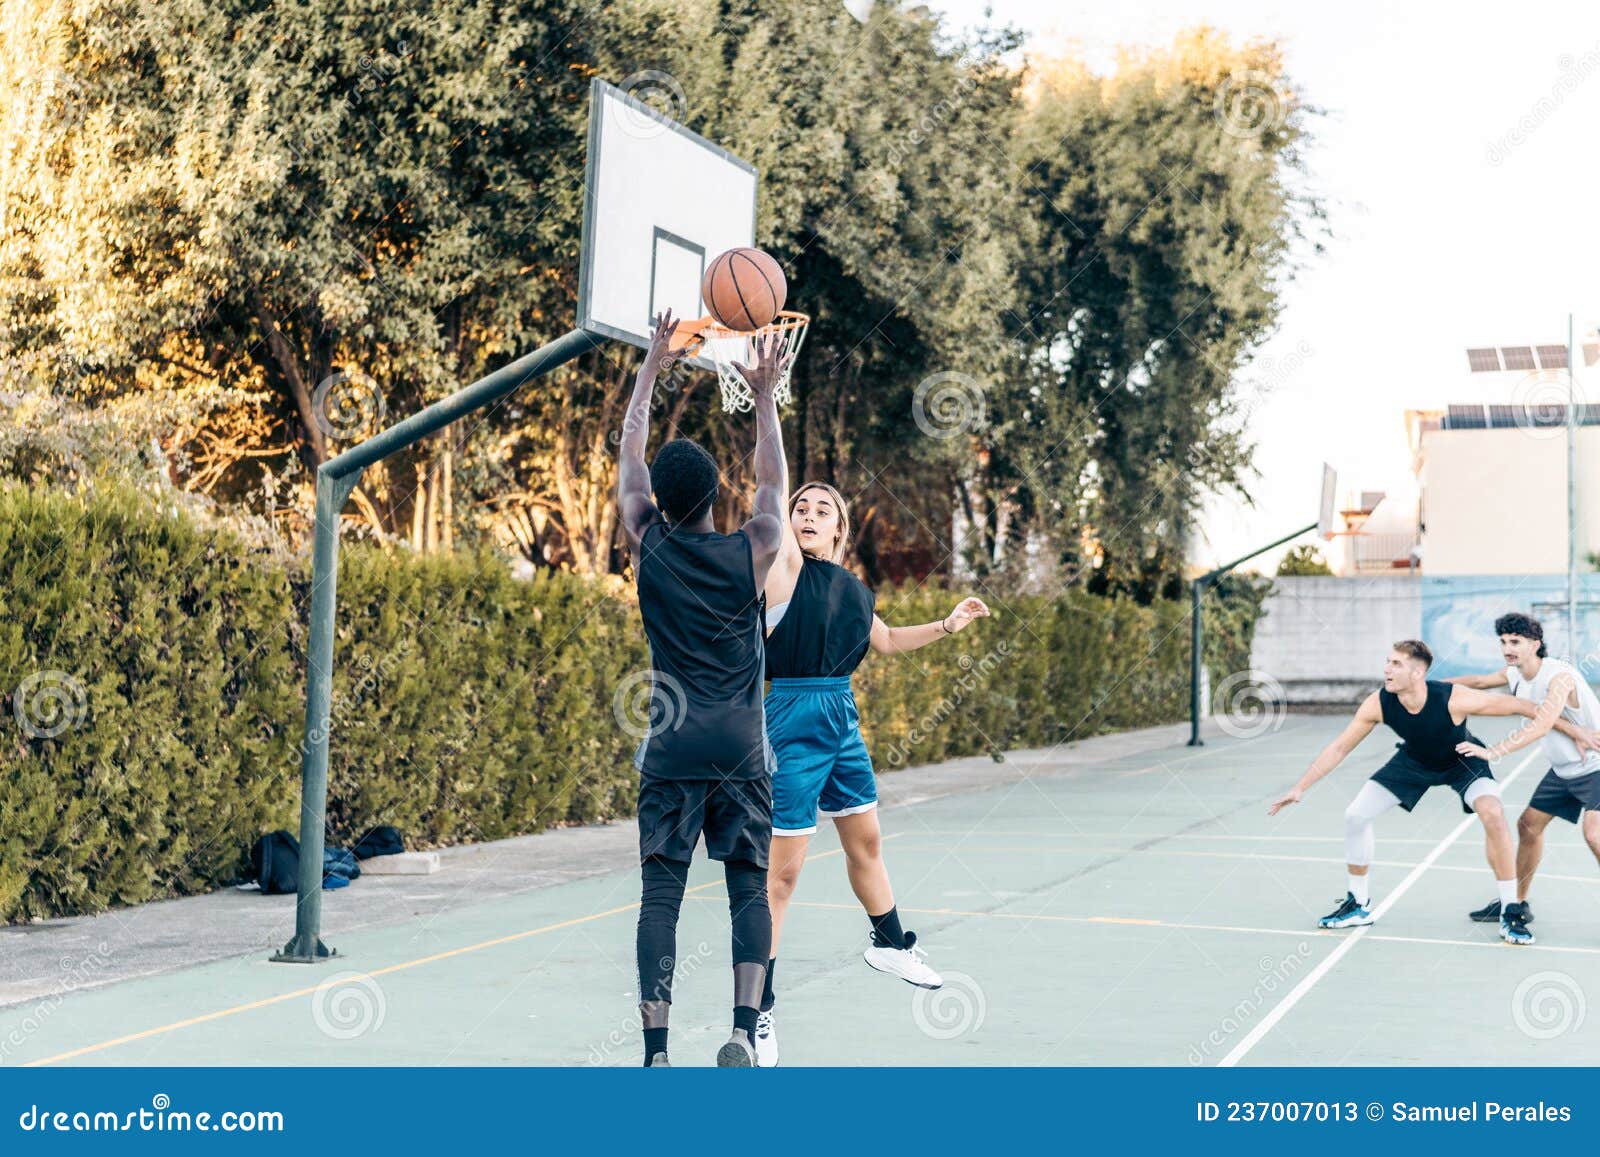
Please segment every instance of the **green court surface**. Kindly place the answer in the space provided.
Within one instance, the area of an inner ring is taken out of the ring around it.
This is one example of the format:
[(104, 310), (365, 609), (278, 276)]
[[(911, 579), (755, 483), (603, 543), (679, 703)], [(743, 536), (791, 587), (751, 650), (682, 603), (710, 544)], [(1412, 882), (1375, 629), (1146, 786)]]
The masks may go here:
[[(1553, 823), (1534, 899), (1538, 945), (1511, 948), (1464, 913), (1494, 897), (1479, 827), (1446, 792), (1432, 792), (1411, 817), (1397, 811), (1379, 821), (1374, 897), (1386, 907), (1371, 930), (1319, 933), (1314, 922), (1343, 896), (1342, 808), (1390, 749), (1378, 734), (1301, 805), (1272, 820), (1264, 808), (1344, 722), (1338, 717), (1290, 716), (1255, 738), (1213, 737), (1203, 749), (1177, 746), (884, 810), (885, 850), (906, 925), (916, 930), (947, 985), (931, 994), (870, 970), (860, 959), (866, 923), (849, 890), (836, 842), (824, 825), (786, 928), (778, 977), (778, 1023), (784, 1065), (1598, 1064), (1600, 1049), (1587, 999), (1600, 996), (1600, 872), (1573, 825)], [(637, 1065), (639, 1055), (633, 953), (637, 872), (621, 871), (489, 900), (429, 918), (341, 934), (337, 961), (313, 968), (272, 964), (256, 953), (0, 1009), (6, 1064)], [(728, 1030), (728, 923), (719, 869), (697, 861), (682, 922), (672, 1050), (675, 1064), (708, 1064)], [(1521, 752), (1499, 766), (1512, 822), (1545, 769)], [(1504, 734), (1501, 721), (1479, 721), (1486, 739)]]

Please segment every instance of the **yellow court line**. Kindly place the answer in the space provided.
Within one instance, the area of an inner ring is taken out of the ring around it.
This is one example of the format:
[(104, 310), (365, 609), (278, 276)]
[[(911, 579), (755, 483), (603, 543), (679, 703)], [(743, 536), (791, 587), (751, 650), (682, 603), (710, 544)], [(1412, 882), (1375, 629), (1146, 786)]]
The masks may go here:
[[(899, 912), (916, 915), (939, 915), (972, 918), (1088, 924), (1132, 925), (1188, 931), (1204, 931), (1341, 940), (1345, 939), (1338, 930), (1270, 928), (1192, 923), (1139, 918), (972, 911), (947, 908), (920, 908), (900, 907)], [(1366, 938), (1373, 941), (1503, 949), (1531, 952), (1544, 951), (1573, 954), (1600, 955), (1600, 948), (1538, 944), (1513, 946), (1497, 940), (1467, 940), (1370, 934)], [(859, 910), (859, 905), (806, 901), (791, 901), (789, 906), (853, 911)]]
[[(39, 1067), (78, 1057), (110, 1048), (313, 994), (324, 986), (319, 984), (174, 1022), (25, 1063), (22, 1067)], [(330, 988), (409, 969), (638, 909), (638, 901), (630, 904), (457, 948), (416, 959), (356, 974), (330, 984)], [(725, 884), (715, 880), (686, 890), (686, 896)], [(807, 858), (816, 860), (840, 854), (844, 849), (836, 848)]]

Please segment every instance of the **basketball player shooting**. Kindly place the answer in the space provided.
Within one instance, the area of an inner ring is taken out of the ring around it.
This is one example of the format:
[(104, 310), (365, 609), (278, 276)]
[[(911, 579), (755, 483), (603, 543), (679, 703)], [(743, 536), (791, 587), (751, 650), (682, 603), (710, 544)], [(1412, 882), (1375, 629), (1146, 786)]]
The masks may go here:
[[(1502, 905), (1515, 903), (1517, 886), (1512, 842), (1499, 796), (1499, 790), (1486, 759), (1457, 750), (1463, 744), (1480, 744), (1466, 729), (1469, 716), (1535, 716), (1537, 707), (1529, 701), (1426, 678), (1434, 656), (1419, 639), (1396, 642), (1385, 663), (1383, 689), (1367, 697), (1343, 732), (1319, 754), (1295, 786), (1272, 802), (1267, 811), (1271, 816), (1300, 801), (1310, 787), (1333, 771), (1381, 723), (1401, 737), (1397, 752), (1365, 784), (1345, 812), (1345, 838), (1348, 879), (1347, 895), (1334, 911), (1319, 920), (1319, 928), (1344, 928), (1374, 924), (1368, 876), (1375, 850), (1374, 820), (1397, 805), (1410, 812), (1431, 787), (1448, 787), (1459, 795), (1465, 812), (1477, 814), (1484, 829), (1488, 862), (1495, 875)], [(1583, 738), (1572, 724), (1559, 720), (1557, 727), (1576, 738)], [(1514, 944), (1514, 932), (1502, 918), (1501, 936)]]
[(636, 944), (646, 1067), (670, 1067), (667, 1044), (679, 914), (693, 852), (703, 834), (708, 856), (724, 863), (732, 933), (734, 1032), (717, 1054), (718, 1067), (754, 1067), (754, 1033), (772, 943), (766, 885), (772, 821), (772, 756), (766, 740), (763, 701), (764, 647), (760, 593), (785, 536), (786, 468), (773, 389), (787, 367), (778, 340), (756, 340), (756, 366), (739, 368), (754, 395), (756, 423), (754, 514), (734, 535), (718, 534), (711, 516), (721, 477), (717, 464), (701, 446), (685, 438), (667, 441), (647, 468), (644, 457), (656, 376), (670, 366), (676, 323), (668, 312), (659, 318), (630, 400), (619, 450), (618, 510), (631, 555), (652, 666), (652, 726), (634, 756), (641, 778), (638, 802), (642, 888)]

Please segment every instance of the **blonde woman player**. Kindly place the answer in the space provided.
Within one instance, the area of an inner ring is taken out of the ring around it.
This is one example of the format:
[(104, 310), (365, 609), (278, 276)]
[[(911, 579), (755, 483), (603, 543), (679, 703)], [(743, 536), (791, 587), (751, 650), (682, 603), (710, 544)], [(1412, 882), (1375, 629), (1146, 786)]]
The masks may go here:
[(953, 635), (990, 611), (980, 598), (964, 598), (945, 619), (916, 626), (889, 628), (875, 613), (874, 592), (841, 565), (849, 545), (849, 512), (838, 491), (826, 483), (808, 482), (790, 500), (790, 531), (767, 577), (767, 673), (773, 683), (765, 701), (768, 736), (775, 755), (773, 829), (768, 888), (773, 924), (773, 948), (755, 1036), (758, 1066), (778, 1064), (772, 979), (781, 927), (820, 814), (832, 818), (844, 852), (851, 887), (869, 916), (872, 937), (863, 959), (874, 968), (926, 988), (938, 988), (943, 981), (926, 962), (914, 933), (902, 930), (883, 857), (872, 762), (860, 734), (850, 676), (870, 649), (886, 656), (912, 651)]

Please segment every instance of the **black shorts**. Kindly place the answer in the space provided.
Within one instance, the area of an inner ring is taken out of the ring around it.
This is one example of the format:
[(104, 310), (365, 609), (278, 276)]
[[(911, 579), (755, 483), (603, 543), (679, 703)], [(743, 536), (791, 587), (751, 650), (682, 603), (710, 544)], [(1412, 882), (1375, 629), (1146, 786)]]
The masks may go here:
[(720, 861), (741, 860), (766, 868), (772, 835), (772, 789), (769, 777), (739, 780), (707, 780), (671, 779), (649, 776), (642, 778), (638, 804), (641, 862), (653, 856), (688, 863), (703, 833), (709, 858)]
[(1528, 804), (1530, 808), (1576, 824), (1584, 810), (1600, 811), (1600, 771), (1573, 778), (1562, 778), (1552, 769), (1543, 777)]
[[(1448, 787), (1462, 797), (1462, 809), (1470, 814), (1473, 809), (1465, 802), (1465, 793), (1474, 782), (1480, 779), (1494, 780), (1489, 764), (1483, 759), (1458, 756), (1454, 763), (1438, 769), (1431, 768), (1412, 757), (1401, 748), (1370, 779), (1395, 795), (1408, 813), (1431, 787)], [(1478, 744), (1478, 739), (1469, 735), (1469, 740)]]

